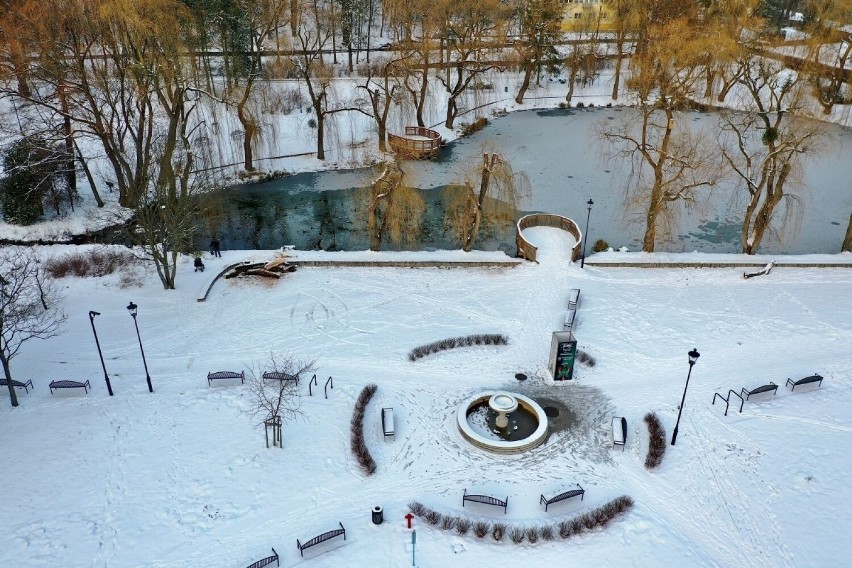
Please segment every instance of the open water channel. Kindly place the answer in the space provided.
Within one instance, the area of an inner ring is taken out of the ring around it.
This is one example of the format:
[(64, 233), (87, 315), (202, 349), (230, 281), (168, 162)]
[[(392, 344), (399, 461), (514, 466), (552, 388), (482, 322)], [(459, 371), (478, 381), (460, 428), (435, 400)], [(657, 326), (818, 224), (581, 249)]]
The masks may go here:
[[(523, 210), (551, 212), (570, 217), (585, 227), (588, 199), (594, 200), (589, 231), (590, 242), (603, 238), (612, 246), (640, 250), (643, 231), (642, 215), (625, 209), (625, 188), (630, 166), (615, 160), (606, 160), (594, 127), (602, 121), (617, 120), (620, 113), (635, 112), (627, 107), (516, 112), (497, 119), (480, 132), (449, 144), (435, 161), (407, 162), (410, 185), (421, 188), (428, 205), (423, 229), (405, 249), (460, 248), (444, 225), (444, 187), (461, 182), (470, 163), (480, 159), (484, 148), (493, 149), (509, 159), (515, 171), (526, 172), (533, 191)], [(302, 249), (363, 250), (369, 247), (354, 190), (369, 184), (376, 171), (369, 169), (304, 173), (265, 183), (231, 187), (224, 193), (224, 212), (218, 232), (228, 248), (276, 248), (290, 244)], [(852, 129), (827, 124), (830, 149), (817, 156), (809, 156), (804, 164), (804, 186), (794, 191), (801, 199), (803, 213), (799, 229), (785, 232), (783, 240), (767, 239), (759, 252), (770, 254), (838, 253), (852, 208)], [(733, 199), (737, 188), (724, 183), (705, 195), (707, 206), (700, 212), (684, 212), (673, 235), (657, 243), (657, 251), (740, 253), (739, 228), (744, 202)], [(514, 226), (508, 223), (485, 229), (474, 248), (514, 253)], [(719, 117), (714, 113), (687, 112), (678, 117), (678, 125), (714, 130)]]

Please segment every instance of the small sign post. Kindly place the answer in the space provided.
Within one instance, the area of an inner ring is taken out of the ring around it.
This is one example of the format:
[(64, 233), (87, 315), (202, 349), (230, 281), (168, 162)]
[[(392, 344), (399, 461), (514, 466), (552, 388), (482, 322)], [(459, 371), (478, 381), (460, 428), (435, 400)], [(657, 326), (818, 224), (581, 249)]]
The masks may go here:
[(416, 542), (416, 530), (412, 530), (412, 567), (416, 566), (415, 558), (416, 556), (415, 550)]

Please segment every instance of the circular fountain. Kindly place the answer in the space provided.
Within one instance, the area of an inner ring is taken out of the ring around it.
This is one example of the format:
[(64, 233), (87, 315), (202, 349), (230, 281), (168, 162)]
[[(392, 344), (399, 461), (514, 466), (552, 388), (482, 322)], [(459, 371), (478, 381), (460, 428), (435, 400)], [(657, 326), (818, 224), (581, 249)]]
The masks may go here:
[(457, 426), (463, 437), (475, 446), (497, 453), (517, 453), (530, 450), (544, 442), (548, 434), (548, 419), (543, 408), (533, 400), (517, 393), (499, 392), (492, 391), (477, 394), (465, 400), (459, 407), (457, 413)]

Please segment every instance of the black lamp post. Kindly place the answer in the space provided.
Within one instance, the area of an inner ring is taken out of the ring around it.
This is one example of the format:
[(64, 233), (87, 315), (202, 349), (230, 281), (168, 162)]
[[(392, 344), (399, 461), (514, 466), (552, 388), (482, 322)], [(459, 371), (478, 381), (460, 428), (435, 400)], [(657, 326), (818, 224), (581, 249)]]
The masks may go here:
[(108, 390), (110, 396), (113, 396), (113, 392), (108, 374), (105, 365), (100, 346), (96, 330), (94, 324), (94, 318), (97, 316), (102, 315), (98, 312), (94, 311), (89, 311), (89, 316), (91, 325), (96, 342), (97, 347), (104, 374), (105, 379)]
[(678, 428), (682, 410), (684, 403), (692, 368), (697, 361), (700, 355), (696, 348), (688, 353), (689, 361), (689, 370), (684, 390), (681, 404), (679, 408), (678, 416), (672, 438), (671, 445), (675, 445), (678, 432)]
[(582, 256), (581, 263), (581, 268), (584, 268), (586, 242), (588, 238), (588, 232), (590, 215), (592, 207), (594, 203), (592, 199), (590, 198), (587, 203), (588, 209), (586, 228), (586, 230), (583, 236)]
[(137, 320), (138, 306), (131, 301), (127, 308), (134, 321), (136, 331), (145, 370), (146, 374), (146, 379), (149, 390), (152, 394), (153, 390), (151, 380), (148, 370), (144, 352), (139, 332)]

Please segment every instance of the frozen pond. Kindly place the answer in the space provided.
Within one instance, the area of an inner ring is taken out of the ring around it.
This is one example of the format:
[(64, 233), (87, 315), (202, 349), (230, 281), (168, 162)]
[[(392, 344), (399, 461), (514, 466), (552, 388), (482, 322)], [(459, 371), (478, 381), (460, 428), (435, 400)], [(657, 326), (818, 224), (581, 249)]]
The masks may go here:
[[(591, 242), (602, 237), (614, 247), (627, 246), (631, 251), (640, 249), (644, 225), (625, 211), (623, 190), (628, 173), (624, 164), (602, 158), (602, 145), (593, 132), (597, 123), (615, 119), (632, 109), (598, 108), (589, 110), (557, 110), (516, 112), (494, 120), (483, 130), (446, 147), (437, 161), (408, 163), (411, 184), (435, 190), (425, 194), (430, 205), (419, 247), (458, 248), (443, 229), (441, 221), (441, 187), (462, 181), (468, 165), (480, 158), (484, 149), (494, 149), (510, 159), (515, 171), (524, 171), (531, 181), (532, 195), (524, 210), (545, 211), (572, 217), (584, 228), (588, 198), (594, 199), (589, 234)], [(367, 238), (352, 226), (361, 226), (351, 213), (353, 189), (370, 183), (371, 169), (300, 174), (272, 182), (230, 189), (230, 208), (223, 231), (232, 246), (272, 248), (291, 243), (301, 248), (367, 249)], [(773, 254), (833, 253), (839, 250), (852, 207), (852, 130), (827, 124), (832, 151), (806, 161), (804, 174), (806, 187), (797, 192), (803, 199), (803, 216), (800, 230), (782, 243), (767, 239), (759, 252)], [(743, 204), (731, 203), (733, 189), (720, 186), (709, 198), (709, 205), (702, 216), (682, 214), (678, 232), (668, 241), (658, 241), (657, 251), (740, 252), (739, 229)], [(493, 228), (476, 248), (514, 250), (512, 227)], [(678, 117), (678, 122), (697, 128), (714, 128), (719, 117), (713, 113), (688, 112)]]

